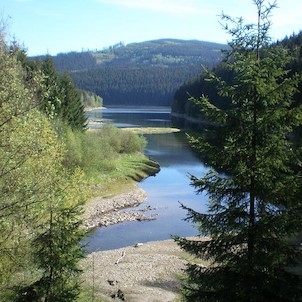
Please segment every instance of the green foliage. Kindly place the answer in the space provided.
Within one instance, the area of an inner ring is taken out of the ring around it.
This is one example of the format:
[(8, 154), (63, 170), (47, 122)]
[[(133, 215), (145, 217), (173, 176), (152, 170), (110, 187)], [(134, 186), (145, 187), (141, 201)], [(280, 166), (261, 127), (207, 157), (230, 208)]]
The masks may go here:
[(51, 119), (58, 118), (65, 122), (69, 126), (75, 129), (83, 129), (86, 125), (86, 119), (83, 105), (81, 99), (81, 93), (76, 88), (69, 75), (67, 74), (59, 75), (51, 58), (47, 57), (42, 63), (41, 68), (43, 75), (43, 80), (40, 87), (41, 92), (40, 106), (41, 110), (47, 114)]
[(295, 106), (293, 96), (296, 92), (301, 77), (296, 74), (289, 76), (286, 67), (290, 59), (286, 50), (281, 47), (270, 47), (268, 32), (270, 25), (268, 18), (275, 4), (265, 6), (264, 0), (253, 0), (258, 12), (258, 23), (254, 25), (245, 25), (242, 18), (234, 19), (224, 14), (223, 19), (235, 27), (225, 27), (234, 39), (230, 43), (231, 49), (227, 56), (226, 67), (234, 76), (233, 81), (228, 83), (212, 73), (208, 73), (208, 78), (215, 83), (219, 95), (230, 99), (232, 106), (224, 110), (218, 108), (205, 96), (194, 101), (201, 109), (204, 117), (215, 123), (215, 127), (211, 127), (199, 138), (192, 138), (201, 155), (206, 157), (212, 166), (226, 172), (228, 176), (220, 175), (213, 169), (202, 178), (191, 177), (192, 184), (198, 193), (207, 192), (209, 199), (208, 213), (200, 213), (188, 208), (188, 219), (196, 224), (202, 235), (208, 236), (206, 240), (196, 241), (176, 238), (180, 245), (187, 251), (211, 263), (207, 269), (194, 264), (188, 265), (187, 273), (188, 279), (184, 286), (184, 297), (188, 301), (299, 301), (302, 293), (301, 275), (293, 273), (295, 267), (301, 263), (301, 248), (294, 240), (302, 229), (302, 205), (300, 201), (301, 189), (301, 173), (293, 169), (299, 162), (299, 154), (287, 137), (293, 130), (302, 123), (302, 106)]
[(63, 152), (56, 140), (56, 134), (52, 131), (49, 121), (39, 112), (34, 108), (35, 104), (33, 101), (34, 93), (28, 89), (24, 83), (24, 74), (14, 55), (10, 55), (4, 50), (0, 50), (0, 60), (1, 64), (0, 77), (0, 101), (1, 105), (0, 116), (0, 232), (0, 248), (1, 252), (0, 271), (0, 292), (9, 284), (16, 271), (26, 264), (27, 244), (32, 235), (31, 228), (39, 215), (41, 202), (51, 193), (52, 183), (52, 177), (56, 175), (57, 170), (53, 163), (59, 161)]
[(56, 216), (51, 216), (49, 228), (37, 237), (34, 243), (36, 250), (35, 260), (38, 262), (38, 268), (43, 269), (43, 275), (39, 281), (34, 283), (38, 287), (38, 291), (42, 292), (46, 301), (74, 301), (79, 294), (79, 290), (78, 277), (80, 270), (77, 265), (78, 261), (83, 258), (83, 252), (79, 244), (83, 237), (83, 232), (79, 231), (80, 223), (78, 219), (79, 211), (76, 207), (72, 208), (67, 208), (60, 210)]
[(53, 195), (45, 206), (46, 214), (43, 216), (44, 220), (37, 225), (35, 231), (36, 236), (32, 239), (32, 259), (36, 272), (36, 277), (30, 282), (24, 286), (17, 287), (17, 294), (13, 301), (51, 301), (74, 301), (80, 293), (80, 286), (78, 278), (81, 271), (78, 266), (78, 261), (84, 257), (82, 248), (79, 244), (85, 234), (81, 229), (81, 223), (80, 216), (82, 209), (81, 205), (85, 192), (78, 188), (83, 188), (82, 178), (84, 178), (78, 170), (72, 177), (68, 178), (61, 173), (61, 181), (65, 181), (53, 188)]
[(68, 74), (64, 74), (61, 78), (60, 83), (63, 91), (61, 107), (61, 119), (66, 122), (66, 124), (70, 126), (74, 129), (78, 129), (82, 130), (86, 125), (86, 119), (84, 110), (84, 106), (81, 100), (81, 94), (76, 88), (71, 78)]
[(103, 103), (103, 99), (99, 96), (93, 93), (88, 91), (83, 91), (82, 89), (81, 94), (81, 103), (82, 103), (84, 107), (92, 108), (97, 107), (102, 107)]
[[(50, 105), (49, 111), (45, 110), (48, 116), (38, 110), (37, 104), (41, 105), (47, 93), (53, 104), (59, 104), (53, 94), (57, 93), (57, 86), (53, 87), (49, 84), (48, 90), (41, 91), (44, 79), (39, 71), (39, 67), (35, 70), (28, 66), (26, 60), (20, 61), (19, 51), (3, 47), (0, 51), (0, 167), (0, 301), (41, 301), (39, 297), (45, 297), (44, 301), (72, 301), (77, 295), (78, 288), (77, 279), (78, 270), (75, 263), (82, 257), (81, 249), (78, 245), (82, 237), (79, 227), (80, 222), (79, 218), (80, 212), (78, 205), (82, 201), (85, 194), (81, 191), (84, 185), (81, 180), (82, 176), (76, 170), (71, 177), (64, 169), (62, 165), (64, 154), (64, 145), (59, 142), (58, 136), (53, 127), (55, 113)], [(56, 293), (61, 293), (59, 298), (51, 298), (48, 294), (56, 286)], [(49, 267), (52, 267), (52, 276), (56, 276), (50, 282)], [(50, 223), (49, 213), (52, 213), (53, 223)], [(52, 245), (52, 253), (46, 251)], [(42, 239), (47, 239), (44, 246)], [(50, 232), (49, 225), (53, 225)]]
[(41, 110), (45, 112), (49, 117), (53, 118), (61, 114), (62, 97), (63, 93), (61, 86), (59, 82), (59, 76), (55, 68), (55, 65), (50, 57), (46, 57), (46, 58), (42, 63), (41, 69), (44, 75), (43, 80), (42, 88), (41, 86), (42, 92), (42, 98), (40, 106)]
[(113, 170), (117, 168), (113, 161), (118, 158), (122, 154), (128, 154), (143, 151), (146, 144), (146, 142), (144, 138), (133, 133), (119, 129), (111, 125), (105, 125), (102, 129), (95, 131), (89, 131), (85, 133), (68, 129), (65, 131), (64, 141), (66, 145), (67, 151), (64, 158), (64, 163), (66, 167), (71, 168), (80, 167), (88, 174), (92, 171), (96, 172), (109, 171)]

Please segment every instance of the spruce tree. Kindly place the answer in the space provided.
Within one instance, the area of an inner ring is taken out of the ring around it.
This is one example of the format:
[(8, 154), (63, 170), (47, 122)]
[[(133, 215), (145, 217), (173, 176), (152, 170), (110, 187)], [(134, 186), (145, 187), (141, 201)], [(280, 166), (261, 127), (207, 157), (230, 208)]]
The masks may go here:
[(57, 72), (52, 58), (48, 55), (42, 63), (41, 67), (44, 77), (43, 84), (41, 88), (42, 89), (41, 98), (41, 102), (40, 106), (42, 111), (46, 113), (48, 117), (52, 118), (60, 116), (61, 112), (63, 93), (62, 86), (61, 88), (59, 75)]
[(32, 301), (39, 301), (43, 298), (45, 302), (61, 302), (75, 301), (80, 292), (79, 275), (81, 271), (77, 263), (83, 258), (83, 250), (80, 245), (80, 241), (83, 239), (84, 233), (80, 229), (79, 210), (78, 206), (66, 208), (60, 209), (57, 214), (50, 208), (49, 227), (33, 242), (36, 249), (35, 257), (39, 268), (43, 270), (42, 277), (31, 286), (33, 292), (39, 293), (37, 300)]
[(84, 256), (84, 250), (81, 241), (84, 237), (84, 231), (81, 226), (81, 220), (83, 197), (84, 191), (80, 190), (83, 185), (83, 176), (81, 172), (77, 170), (69, 179), (64, 176), (65, 183), (58, 185), (54, 192), (54, 196), (48, 199), (48, 206), (46, 207), (47, 215), (40, 220), (40, 224), (35, 230), (36, 237), (32, 241), (32, 257), (36, 267), (36, 276), (32, 282), (23, 287), (17, 287), (14, 301), (19, 302), (23, 302), (27, 301), (36, 302), (42, 301), (47, 302), (68, 302), (75, 301), (80, 293), (80, 282), (79, 278), (81, 271), (79, 266), (79, 262)]
[(74, 129), (82, 130), (86, 127), (87, 119), (85, 115), (84, 106), (81, 100), (81, 94), (79, 90), (75, 86), (70, 76), (66, 72), (61, 78), (61, 84), (63, 95), (62, 94), (61, 112), (61, 116), (62, 120), (66, 122), (66, 124), (70, 126)]
[(219, 95), (230, 99), (232, 106), (227, 110), (222, 110), (214, 106), (206, 96), (192, 100), (199, 105), (204, 116), (211, 122), (211, 126), (199, 137), (191, 137), (191, 142), (213, 168), (201, 179), (191, 176), (192, 184), (198, 193), (206, 192), (209, 197), (208, 212), (199, 213), (184, 206), (188, 211), (187, 219), (196, 223), (201, 235), (206, 237), (201, 240), (195, 240), (176, 238), (180, 246), (186, 251), (210, 263), (206, 268), (196, 264), (189, 264), (187, 268), (187, 279), (184, 285), (184, 297), (188, 301), (301, 301), (302, 291), (302, 279), (296, 268), (301, 259), (301, 250), (296, 238), (302, 228), (301, 175), (296, 168), (299, 164), (297, 152), (293, 147), (289, 138), (294, 128), (301, 125), (301, 107), (293, 106), (293, 95), (297, 90), (300, 77), (296, 74), (289, 76), (285, 67), (291, 58), (282, 47), (271, 47), (268, 33), (270, 26), (269, 16), (276, 3), (266, 5), (265, 0), (252, 0), (256, 7), (258, 19), (256, 24), (245, 24), (242, 18), (234, 19), (226, 15), (221, 16), (226, 23), (225, 28), (232, 36), (232, 40), (229, 44), (230, 49), (226, 57), (226, 66), (234, 75), (232, 82), (227, 83), (208, 72), (208, 79), (216, 83)]
[(42, 70), (44, 77), (43, 83), (41, 87), (41, 94), (40, 109), (44, 112), (51, 118), (57, 118), (63, 121), (67, 125), (74, 129), (83, 130), (86, 126), (86, 119), (83, 105), (81, 101), (81, 95), (75, 86), (70, 76), (67, 74), (60, 75), (57, 71), (51, 57), (47, 57), (42, 64)]

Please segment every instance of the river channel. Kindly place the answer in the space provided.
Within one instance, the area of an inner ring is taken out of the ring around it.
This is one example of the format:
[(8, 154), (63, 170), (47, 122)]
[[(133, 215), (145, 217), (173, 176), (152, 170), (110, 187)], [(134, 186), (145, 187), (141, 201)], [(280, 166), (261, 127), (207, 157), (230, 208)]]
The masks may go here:
[[(187, 143), (183, 132), (177, 133), (144, 135), (148, 142), (145, 152), (146, 155), (155, 160), (160, 164), (160, 170), (157, 174), (142, 181), (138, 186), (147, 192), (148, 200), (137, 208), (142, 209), (149, 206), (153, 209), (149, 214), (157, 214), (157, 220), (138, 222), (127, 222), (107, 227), (98, 228), (94, 230), (86, 240), (88, 252), (113, 249), (151, 241), (170, 239), (171, 235), (186, 236), (192, 236), (198, 234), (195, 228), (190, 222), (184, 221), (187, 212), (180, 207), (180, 203), (199, 211), (205, 211), (206, 207), (206, 197), (203, 195), (196, 195), (188, 177), (191, 174), (200, 177), (208, 170), (190, 148)], [(88, 118), (97, 121), (105, 121), (114, 123), (118, 127), (171, 127), (170, 108), (106, 108), (88, 112)]]

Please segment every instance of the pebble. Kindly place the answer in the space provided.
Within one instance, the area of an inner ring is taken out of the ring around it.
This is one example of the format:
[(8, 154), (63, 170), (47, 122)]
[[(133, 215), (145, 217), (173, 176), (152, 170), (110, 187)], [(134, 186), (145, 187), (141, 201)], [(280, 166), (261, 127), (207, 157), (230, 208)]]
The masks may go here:
[(144, 213), (153, 209), (149, 206), (148, 206), (142, 210), (132, 211), (124, 211), (125, 208), (135, 207), (145, 201), (147, 197), (146, 192), (139, 188), (137, 188), (132, 191), (120, 194), (116, 196), (109, 198), (96, 198), (91, 201), (86, 205), (85, 210), (83, 221), (83, 227), (88, 230), (94, 228), (98, 226), (107, 226), (119, 223), (126, 221), (139, 221), (152, 220), (156, 219), (157, 214), (148, 216)]

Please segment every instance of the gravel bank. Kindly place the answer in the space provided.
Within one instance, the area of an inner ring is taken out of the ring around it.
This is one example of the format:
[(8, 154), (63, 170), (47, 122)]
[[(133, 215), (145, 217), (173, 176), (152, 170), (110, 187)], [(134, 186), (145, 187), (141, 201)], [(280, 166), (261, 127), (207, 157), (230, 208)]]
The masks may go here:
[(92, 289), (92, 295), (105, 297), (107, 301), (149, 302), (171, 302), (178, 298), (181, 284), (178, 278), (185, 266), (186, 261), (181, 256), (183, 253), (176, 243), (172, 240), (152, 242), (134, 247), (128, 247), (120, 249), (108, 251), (103, 251), (89, 254), (85, 259), (82, 264), (84, 271), (83, 278), (85, 285)]
[(126, 221), (132, 221), (137, 220), (139, 221), (155, 219), (157, 217), (153, 215), (147, 215), (148, 210), (152, 210), (146, 207), (146, 208), (142, 210), (124, 210), (127, 208), (132, 208), (137, 206), (144, 202), (147, 198), (147, 195), (145, 191), (136, 187), (132, 187), (131, 191), (118, 194), (118, 195), (111, 197), (103, 198), (105, 197), (99, 197), (95, 198), (89, 202), (85, 206), (85, 210), (83, 218), (83, 225), (85, 229), (90, 229), (94, 228), (98, 226), (108, 226), (114, 224), (120, 223)]
[[(186, 261), (180, 256), (184, 254), (173, 240), (168, 240), (164, 241), (152, 242), (143, 244), (139, 244), (135, 247), (128, 247), (114, 250), (97, 252), (89, 254), (82, 262), (83, 273), (82, 277), (84, 286), (90, 289), (92, 302), (95, 297), (101, 297), (106, 301), (150, 302), (170, 302), (175, 301), (179, 295), (181, 284), (178, 278), (185, 266)], [(83, 225), (87, 230), (98, 226), (107, 226), (125, 221), (155, 219), (155, 217), (148, 215), (148, 210), (152, 210), (147, 207), (143, 210), (133, 209), (129, 212), (129, 207), (133, 208), (144, 202), (148, 196), (141, 188), (133, 187), (132, 191), (122, 193), (115, 196), (104, 198), (99, 197), (92, 200), (85, 205), (85, 209)]]

